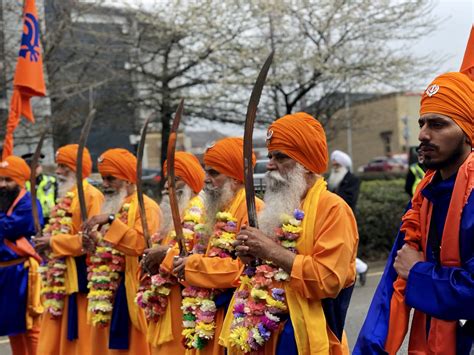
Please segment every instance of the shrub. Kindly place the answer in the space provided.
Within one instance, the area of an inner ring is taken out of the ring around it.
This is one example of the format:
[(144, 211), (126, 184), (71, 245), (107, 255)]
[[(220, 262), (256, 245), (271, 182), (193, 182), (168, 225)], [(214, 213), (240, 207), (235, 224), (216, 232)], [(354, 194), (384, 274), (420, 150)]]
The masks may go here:
[(391, 249), (401, 222), (401, 217), (409, 200), (409, 196), (404, 191), (404, 179), (396, 179), (394, 180), (380, 180), (362, 181), (361, 185), (356, 214), (358, 223), (359, 237), (359, 255), (363, 258), (367, 258), (372, 260), (386, 257)]

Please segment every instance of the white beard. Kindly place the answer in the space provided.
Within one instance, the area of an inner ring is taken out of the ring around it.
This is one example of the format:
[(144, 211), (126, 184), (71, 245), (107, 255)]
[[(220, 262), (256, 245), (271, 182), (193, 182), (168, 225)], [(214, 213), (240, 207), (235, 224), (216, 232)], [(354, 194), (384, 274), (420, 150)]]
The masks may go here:
[(114, 193), (105, 193), (105, 199), (103, 204), (101, 210), (103, 214), (114, 214), (114, 215), (119, 212), (122, 206), (124, 200), (127, 196), (127, 192), (126, 188), (121, 188), (120, 190)]
[(328, 179), (328, 189), (333, 192), (336, 191), (346, 174), (347, 174), (348, 170), (346, 167), (342, 166), (337, 169), (332, 168)]
[(280, 226), (280, 215), (285, 214), (292, 215), (295, 209), (299, 207), (305, 191), (307, 187), (305, 177), (306, 170), (301, 164), (297, 163), (293, 169), (283, 176), (279, 171), (268, 171), (265, 177), (266, 185), (266, 189), (264, 197), (265, 207), (258, 217), (259, 227), (266, 235), (275, 235), (275, 229)]
[[(164, 193), (160, 205), (161, 214), (159, 234), (163, 238), (167, 236), (170, 231), (174, 228), (173, 221), (170, 204), (169, 195)], [(180, 216), (183, 216), (183, 212), (188, 206), (193, 194), (192, 189), (188, 185), (184, 185), (184, 187), (177, 192), (178, 201), (178, 205)]]
[(207, 184), (204, 188), (204, 204), (207, 218), (207, 222), (212, 231), (212, 229), (215, 223), (216, 214), (228, 205), (233, 198), (234, 194), (231, 187), (232, 181), (229, 177), (225, 182), (221, 188), (214, 188), (211, 184)]
[(68, 177), (64, 177), (59, 175), (57, 176), (58, 186), (58, 197), (61, 198), (65, 197), (67, 193), (71, 191), (75, 187), (76, 183), (76, 177), (72, 175)]

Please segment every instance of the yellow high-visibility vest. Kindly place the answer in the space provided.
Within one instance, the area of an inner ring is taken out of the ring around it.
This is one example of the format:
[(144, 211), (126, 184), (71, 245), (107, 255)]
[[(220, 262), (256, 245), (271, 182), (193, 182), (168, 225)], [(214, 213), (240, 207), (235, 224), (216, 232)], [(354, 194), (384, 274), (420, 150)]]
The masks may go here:
[(418, 163), (413, 163), (415, 164), (410, 165), (410, 170), (413, 174), (415, 176), (415, 180), (412, 187), (412, 195), (414, 195), (415, 191), (417, 186), (423, 178), (425, 174), (425, 173)]
[[(56, 178), (52, 176), (42, 175), (42, 178), (36, 189), (37, 198), (42, 206), (43, 216), (48, 219), (52, 209), (55, 205), (55, 190)], [(30, 192), (30, 182), (26, 180), (26, 189)]]

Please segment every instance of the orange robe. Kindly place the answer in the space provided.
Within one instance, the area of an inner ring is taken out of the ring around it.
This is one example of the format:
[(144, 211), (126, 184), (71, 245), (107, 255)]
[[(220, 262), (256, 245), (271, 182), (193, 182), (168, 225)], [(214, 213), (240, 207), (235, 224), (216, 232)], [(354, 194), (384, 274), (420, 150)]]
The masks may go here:
[[(209, 248), (205, 255), (199, 254), (190, 255), (187, 260), (185, 270), (185, 281), (190, 285), (198, 287), (224, 289), (236, 287), (243, 269), (243, 265), (239, 259), (212, 257), (208, 257)], [(185, 354), (214, 354), (212, 355), (224, 354), (224, 347), (219, 345), (218, 341), (225, 315), (225, 309), (219, 308), (216, 313), (216, 326), (214, 338), (209, 341), (204, 349), (200, 350), (187, 350)], [(244, 188), (236, 193), (234, 200), (229, 203), (227, 212), (231, 213), (233, 217), (237, 219), (237, 231), (243, 225), (248, 223), (247, 209), (246, 205)], [(263, 208), (263, 201), (256, 198), (256, 206), (258, 212)], [(168, 258), (173, 256), (171, 252), (166, 256)]]
[[(180, 284), (172, 285), (168, 300), (168, 305), (166, 311), (157, 322), (149, 322), (147, 338), (151, 346), (151, 355), (157, 355), (164, 354), (168, 355), (172, 354), (174, 355), (185, 354), (185, 348), (182, 342), (182, 321), (183, 315), (181, 307), (182, 297)], [(173, 256), (178, 254), (171, 250), (164, 259), (161, 266), (166, 271), (171, 273), (173, 268)], [(188, 208), (195, 206), (199, 207), (202, 211), (201, 220), (197, 223), (204, 223), (205, 218), (204, 213), (204, 208), (201, 196), (195, 196), (189, 203)], [(162, 241), (162, 245), (169, 245), (172, 241), (169, 236)]]
[[(65, 296), (63, 313), (61, 317), (57, 319), (53, 319), (46, 311), (43, 316), (38, 347), (38, 354), (45, 355), (85, 355), (91, 353), (91, 345), (90, 340), (91, 328), (87, 321), (87, 294), (77, 293), (78, 331), (78, 339), (71, 341), (67, 340), (68, 321), (68, 310), (69, 296)], [(69, 211), (72, 215), (72, 230), (71, 234), (60, 234), (52, 236), (50, 243), (54, 255), (60, 257), (67, 257), (66, 262), (67, 266), (66, 279), (66, 284), (75, 284), (67, 290), (68, 295), (77, 291), (77, 277), (76, 266), (74, 257), (79, 256), (84, 254), (82, 248), (82, 239), (78, 234), (82, 223), (81, 219), (79, 201), (77, 194), (77, 189), (75, 189), (73, 199)], [(101, 192), (93, 186), (89, 184), (84, 179), (84, 191), (88, 216), (93, 216), (99, 214), (104, 198)], [(71, 281), (75, 276), (76, 282)]]
[[(290, 317), (293, 324), (295, 333), (300, 340), (296, 339), (296, 343), (302, 345), (303, 349), (298, 346), (298, 352), (302, 354), (350, 354), (345, 333), (341, 343), (326, 323), (320, 300), (327, 298), (335, 298), (341, 290), (354, 284), (356, 275), (355, 268), (355, 260), (358, 242), (358, 233), (355, 219), (351, 209), (340, 197), (328, 191), (324, 182), (321, 178), (313, 186), (306, 198), (315, 187), (320, 187), (320, 195), (307, 204), (301, 202), (305, 213), (302, 226), (304, 230), (304, 219), (308, 219), (307, 223), (311, 223), (311, 210), (316, 210), (310, 236), (303, 230), (297, 242), (298, 255), (296, 255), (292, 268), (289, 281), (285, 284), (285, 289)], [(220, 343), (228, 347), (228, 336), (231, 323), (233, 319), (233, 307), (229, 307)], [(273, 334), (260, 353), (266, 355), (275, 354), (279, 334)], [(324, 328), (317, 330), (308, 326), (313, 315), (319, 316), (320, 323)], [(233, 347), (228, 350), (228, 354), (241, 354)], [(291, 312), (296, 308), (298, 314)], [(312, 314), (315, 309), (320, 310)]]
[[(109, 342), (110, 324), (104, 327), (97, 326), (93, 326), (91, 339), (92, 343), (92, 354), (96, 355), (119, 354), (126, 354), (149, 355), (149, 346), (146, 340), (147, 326), (145, 316), (143, 312), (134, 301), (138, 289), (139, 281), (139, 258), (146, 247), (146, 242), (143, 235), (143, 231), (138, 204), (137, 194), (135, 193), (124, 200), (124, 204), (129, 203), (130, 205), (128, 223), (126, 224), (118, 219), (114, 220), (105, 235), (104, 240), (113, 244), (115, 249), (125, 254), (125, 286), (129, 317), (129, 350), (123, 350), (109, 349)], [(160, 210), (157, 203), (144, 195), (144, 199), (148, 228), (150, 235), (159, 229), (159, 220)]]

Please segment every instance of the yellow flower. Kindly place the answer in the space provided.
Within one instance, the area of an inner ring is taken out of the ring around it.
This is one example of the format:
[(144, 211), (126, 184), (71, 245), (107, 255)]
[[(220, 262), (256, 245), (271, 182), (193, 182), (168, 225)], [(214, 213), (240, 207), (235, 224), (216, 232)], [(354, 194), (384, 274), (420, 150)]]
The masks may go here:
[(201, 337), (203, 337), (209, 339), (213, 336), (215, 327), (215, 323), (211, 323), (197, 322), (195, 328), (196, 333)]
[(227, 221), (231, 221), (236, 222), (237, 220), (237, 219), (233, 217), (231, 213), (227, 212), (218, 212), (216, 215), (217, 220), (226, 222)]
[(302, 228), (298, 226), (294, 226), (290, 224), (285, 224), (282, 226), (282, 230), (285, 232), (294, 233), (292, 234), (297, 234), (301, 232), (302, 230)]
[(246, 353), (250, 353), (251, 349), (247, 341), (249, 333), (247, 328), (245, 327), (240, 326), (235, 328), (231, 331), (231, 332), (229, 336), (229, 340), (232, 346), (237, 347), (241, 350)]
[(287, 214), (282, 214), (280, 217), (280, 221), (282, 225), (288, 224), (289, 222), (292, 218), (293, 217)]
[(256, 299), (259, 299), (264, 300), (268, 298), (268, 292), (263, 290), (253, 288), (251, 291), (251, 296)]
[(274, 299), (270, 297), (268, 297), (266, 301), (269, 306), (277, 308), (283, 311), (286, 311), (287, 307), (284, 302), (279, 301)]

